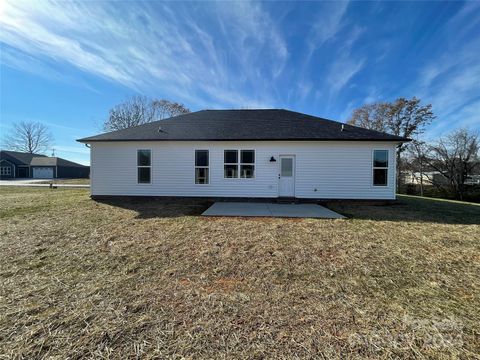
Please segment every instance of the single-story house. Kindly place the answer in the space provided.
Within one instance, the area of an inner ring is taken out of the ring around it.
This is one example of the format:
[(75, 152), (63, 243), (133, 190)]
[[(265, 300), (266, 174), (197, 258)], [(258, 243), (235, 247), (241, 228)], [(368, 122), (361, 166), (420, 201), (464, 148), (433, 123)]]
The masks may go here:
[(395, 199), (395, 157), (396, 147), (409, 139), (283, 109), (267, 109), (263, 110), (205, 110), (77, 140), (90, 146), (91, 166), (91, 196), (166, 196), (252, 198), (271, 198), (284, 197), (310, 199)]
[(435, 183), (438, 184), (446, 184), (448, 180), (438, 171), (434, 171), (430, 170), (428, 171), (420, 172), (404, 171), (402, 174), (404, 184), (411, 184), (418, 185), (422, 183), (425, 185), (431, 185)]
[(80, 164), (58, 157), (49, 157), (44, 155), (12, 151), (8, 151), (0, 150), (0, 179), (27, 178), (49, 179), (58, 178), (88, 178), (89, 174), (89, 167), (84, 165)]

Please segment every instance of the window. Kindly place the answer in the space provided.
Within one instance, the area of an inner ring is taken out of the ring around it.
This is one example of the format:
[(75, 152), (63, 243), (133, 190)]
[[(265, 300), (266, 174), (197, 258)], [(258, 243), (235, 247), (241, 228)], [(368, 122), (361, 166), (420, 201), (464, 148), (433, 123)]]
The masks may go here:
[(281, 176), (284, 177), (292, 177), (293, 175), (293, 158), (289, 157), (282, 157), (281, 160)]
[(0, 167), (0, 175), (9, 176), (11, 175), (11, 167)]
[(389, 153), (388, 150), (374, 150), (373, 159), (373, 186), (387, 186), (388, 172), (388, 157)]
[(146, 184), (151, 183), (151, 150), (137, 150), (137, 179), (138, 183)]
[(224, 178), (238, 178), (238, 150), (225, 150), (224, 153)]
[(255, 170), (255, 150), (224, 150), (224, 178), (254, 178)]
[(209, 184), (209, 150), (195, 150), (195, 184)]
[(255, 151), (253, 150), (241, 150), (240, 163), (240, 177), (243, 178), (253, 178), (254, 176), (254, 171), (255, 165), (254, 167), (255, 159)]

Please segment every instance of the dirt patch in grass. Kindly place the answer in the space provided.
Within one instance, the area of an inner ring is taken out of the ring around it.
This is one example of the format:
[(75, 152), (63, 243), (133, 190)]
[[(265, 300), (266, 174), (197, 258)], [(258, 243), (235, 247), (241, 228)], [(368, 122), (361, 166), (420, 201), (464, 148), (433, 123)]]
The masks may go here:
[(403, 197), (399, 206), (337, 205), (351, 216), (348, 220), (335, 220), (252, 218), (204, 218), (196, 215), (208, 204), (157, 201), (97, 202), (89, 199), (87, 189), (57, 189), (7, 188), (0, 190), (0, 352), (4, 358), (264, 358), (380, 358), (412, 357), (423, 358), (476, 358), (480, 350), (480, 248), (479, 207), (456, 207)]

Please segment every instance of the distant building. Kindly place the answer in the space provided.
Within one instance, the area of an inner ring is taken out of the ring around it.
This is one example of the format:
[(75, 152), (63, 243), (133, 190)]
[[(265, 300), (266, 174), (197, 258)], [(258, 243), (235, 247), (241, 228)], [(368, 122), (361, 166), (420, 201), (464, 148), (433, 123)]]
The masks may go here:
[(0, 150), (0, 179), (27, 178), (49, 179), (58, 178), (88, 178), (90, 170), (89, 166), (82, 165), (59, 157), (49, 157), (44, 155)]
[[(409, 171), (403, 171), (402, 174), (404, 184), (413, 184), (417, 185), (421, 184), (421, 178), (423, 181), (423, 185), (444, 184), (448, 183), (448, 179), (438, 171), (426, 171), (422, 173)], [(465, 185), (480, 185), (480, 175), (472, 175), (467, 176), (465, 181)]]
[(433, 183), (440, 184), (446, 184), (447, 180), (444, 175), (443, 175), (438, 171), (426, 171), (422, 173), (409, 171), (403, 171), (402, 174), (404, 184), (421, 184), (423, 181), (423, 185), (432, 185)]

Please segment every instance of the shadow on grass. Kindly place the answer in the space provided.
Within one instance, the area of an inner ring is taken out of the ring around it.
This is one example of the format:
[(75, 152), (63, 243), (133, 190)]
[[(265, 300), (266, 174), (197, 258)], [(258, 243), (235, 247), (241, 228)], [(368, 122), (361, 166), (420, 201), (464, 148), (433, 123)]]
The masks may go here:
[[(400, 221), (454, 224), (480, 224), (480, 205), (445, 200), (399, 195), (397, 201), (386, 205), (377, 205), (352, 202), (329, 202), (323, 203), (330, 209), (350, 218), (384, 221)], [(193, 216), (199, 216), (215, 202), (211, 200), (192, 198), (162, 198), (140, 197), (112, 197), (114, 198), (95, 199), (96, 202), (134, 211), (138, 214), (137, 218), (147, 219), (151, 218)]]
[(398, 221), (421, 222), (449, 224), (480, 224), (480, 205), (471, 203), (451, 201), (431, 198), (425, 198), (410, 196), (398, 195), (396, 202), (386, 205), (369, 205), (350, 203), (337, 203), (333, 202), (326, 204), (329, 208), (342, 214), (349, 218), (385, 221)]
[(116, 198), (96, 199), (95, 202), (138, 212), (137, 218), (146, 219), (151, 218), (164, 217), (200, 216), (213, 202), (204, 199), (178, 198), (162, 198), (140, 197), (114, 197)]

